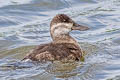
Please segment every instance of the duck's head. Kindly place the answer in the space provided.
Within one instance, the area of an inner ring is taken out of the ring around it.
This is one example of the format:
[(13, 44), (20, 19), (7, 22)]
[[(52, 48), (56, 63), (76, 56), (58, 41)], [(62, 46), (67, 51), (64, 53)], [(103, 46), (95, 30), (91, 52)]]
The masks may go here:
[(63, 14), (59, 14), (55, 16), (52, 20), (50, 26), (50, 30), (51, 36), (53, 39), (53, 41), (55, 37), (64, 36), (65, 35), (69, 35), (69, 32), (73, 30), (78, 30), (82, 31), (90, 29), (88, 27), (84, 26), (78, 24), (69, 17), (67, 15)]

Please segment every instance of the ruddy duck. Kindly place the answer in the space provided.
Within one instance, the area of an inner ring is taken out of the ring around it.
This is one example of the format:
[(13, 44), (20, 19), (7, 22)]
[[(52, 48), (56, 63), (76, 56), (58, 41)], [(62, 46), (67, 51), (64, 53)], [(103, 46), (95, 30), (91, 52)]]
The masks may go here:
[(71, 18), (64, 14), (59, 14), (55, 16), (52, 20), (50, 24), (50, 33), (53, 40), (51, 43), (43, 44), (42, 44), (38, 46), (33, 50), (27, 54), (25, 58), (22, 60), (26, 61), (24, 60), (40, 61), (47, 61), (62, 60), (73, 60), (77, 61), (81, 58), (83, 53), (81, 48), (80, 47), (77, 41), (69, 35), (69, 32), (73, 30), (78, 30), (82, 31), (90, 29), (89, 28), (85, 26), (80, 25), (73, 21)]

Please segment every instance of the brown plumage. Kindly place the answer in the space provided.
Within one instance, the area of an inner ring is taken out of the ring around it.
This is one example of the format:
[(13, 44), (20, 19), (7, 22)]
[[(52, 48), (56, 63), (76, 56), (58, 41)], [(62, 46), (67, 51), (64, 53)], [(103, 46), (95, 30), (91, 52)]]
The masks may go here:
[(23, 59), (30, 59), (34, 61), (39, 61), (46, 60), (44, 61), (49, 60), (51, 61), (58, 60), (66, 59), (71, 60), (69, 59), (75, 60), (79, 60), (82, 55), (81, 53), (81, 49), (77, 46), (71, 43), (56, 43), (58, 44), (54, 43), (48, 43), (50, 44), (45, 44), (37, 46), (32, 52), (31, 50), (31, 53)]
[(76, 23), (70, 18), (67, 15), (63, 14), (59, 14), (55, 16), (52, 20), (50, 26), (50, 30), (51, 36), (53, 40), (53, 42), (46, 44), (42, 44), (38, 46), (33, 50), (27, 54), (25, 58), (22, 60), (26, 60), (29, 59), (33, 61), (47, 61), (62, 60), (78, 60), (76, 61), (80, 60), (81, 56), (82, 58), (82, 53), (83, 53), (79, 46), (79, 45), (76, 40), (72, 38), (69, 34), (70, 31), (75, 30), (86, 30), (90, 28), (83, 26)]

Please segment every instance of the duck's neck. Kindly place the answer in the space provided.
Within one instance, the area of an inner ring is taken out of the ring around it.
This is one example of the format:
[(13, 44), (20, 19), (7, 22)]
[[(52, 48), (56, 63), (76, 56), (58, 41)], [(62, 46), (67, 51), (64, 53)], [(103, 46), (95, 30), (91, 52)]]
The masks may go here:
[(68, 34), (63, 34), (65, 35), (53, 36), (52, 35), (53, 42), (56, 43), (72, 43), (76, 45), (78, 45), (78, 42)]

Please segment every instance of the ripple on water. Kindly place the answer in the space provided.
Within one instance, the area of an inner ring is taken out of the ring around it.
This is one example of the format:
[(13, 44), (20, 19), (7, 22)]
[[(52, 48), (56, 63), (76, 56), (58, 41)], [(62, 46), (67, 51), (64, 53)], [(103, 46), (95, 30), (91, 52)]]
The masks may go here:
[[(120, 54), (119, 56), (120, 48), (119, 36), (120, 30), (120, 1), (118, 0), (103, 0), (105, 1), (99, 0), (68, 0), (70, 1), (62, 0), (18, 0), (9, 0), (5, 1), (1, 0), (0, 3), (1, 3), (0, 8), (0, 79), (3, 80), (9, 80), (13, 79), (22, 80), (66, 80), (64, 79), (73, 80), (106, 80), (108, 79), (113, 80), (120, 79), (120, 69), (120, 61), (119, 63)], [(57, 62), (48, 64), (38, 64), (40, 65), (29, 63), (21, 63), (20, 61), (25, 55), (28, 51), (34, 48), (34, 46), (26, 46), (29, 45), (33, 45), (41, 43), (43, 43), (51, 41), (49, 31), (49, 24), (52, 17), (59, 13), (63, 13), (67, 14), (73, 18), (77, 22), (90, 27), (90, 29), (91, 30), (82, 32), (76, 31), (71, 33), (72, 36), (75, 37), (80, 44), (83, 49), (86, 53), (84, 58), (85, 58), (82, 62), (66, 63)]]
[[(0, 78), (3, 79), (16, 79), (20, 80), (25, 79), (31, 79), (29, 80), (36, 79), (36, 80), (38, 79), (53, 80), (53, 78), (57, 80), (58, 79), (84, 79), (82, 80), (89, 79), (93, 79), (97, 71), (103, 66), (105, 61), (107, 60), (103, 59), (106, 57), (104, 56), (99, 56), (105, 54), (103, 53), (98, 54), (98, 52), (100, 49), (99, 47), (94, 44), (84, 43), (80, 43), (80, 44), (87, 54), (84, 56), (86, 57), (84, 61), (80, 62), (58, 62), (58, 61), (51, 64), (52, 63), (46, 64), (27, 63), (21, 62), (20, 63), (19, 59), (22, 59), (27, 52), (32, 48), (35, 46), (28, 46), (17, 48), (14, 49), (1, 52), (3, 54), (2, 57), (4, 59), (1, 59), (0, 71), (4, 73), (1, 73), (1, 75), (4, 75)], [(91, 59), (92, 57), (92, 61)], [(102, 62), (101, 60), (102, 58)], [(47, 78), (46, 76), (47, 74)], [(9, 73), (10, 72), (12, 73)]]

